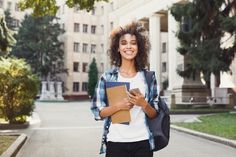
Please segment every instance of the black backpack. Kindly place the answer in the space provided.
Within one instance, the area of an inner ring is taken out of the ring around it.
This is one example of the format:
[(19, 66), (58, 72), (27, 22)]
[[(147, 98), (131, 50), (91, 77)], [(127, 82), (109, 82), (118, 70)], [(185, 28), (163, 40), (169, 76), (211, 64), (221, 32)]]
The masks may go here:
[[(158, 97), (159, 100), (158, 105), (158, 116), (153, 119), (148, 118), (147, 122), (150, 130), (152, 133), (154, 137), (155, 149), (154, 147), (153, 151), (157, 151), (162, 149), (168, 145), (169, 141), (170, 125), (170, 121), (169, 110), (167, 105), (165, 101), (159, 96)], [(145, 75), (147, 81), (148, 87), (149, 93), (152, 79), (152, 77), (154, 73), (153, 71), (147, 71), (146, 70)]]

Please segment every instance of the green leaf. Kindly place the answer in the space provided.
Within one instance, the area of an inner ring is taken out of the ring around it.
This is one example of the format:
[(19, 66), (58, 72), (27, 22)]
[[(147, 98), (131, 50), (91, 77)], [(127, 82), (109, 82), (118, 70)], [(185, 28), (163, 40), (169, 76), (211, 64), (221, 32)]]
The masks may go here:
[[(38, 17), (45, 16), (52, 16), (56, 15), (57, 11), (58, 11), (59, 7), (56, 2), (56, 0), (20, 0), (19, 5), (19, 6), (21, 10), (32, 9), (33, 11), (33, 15), (36, 16), (40, 16)], [(88, 11), (92, 10), (94, 7), (95, 2), (104, 1), (108, 2), (107, 1), (109, 0), (66, 0), (65, 4), (69, 7), (71, 8), (79, 5), (80, 9), (85, 9)]]

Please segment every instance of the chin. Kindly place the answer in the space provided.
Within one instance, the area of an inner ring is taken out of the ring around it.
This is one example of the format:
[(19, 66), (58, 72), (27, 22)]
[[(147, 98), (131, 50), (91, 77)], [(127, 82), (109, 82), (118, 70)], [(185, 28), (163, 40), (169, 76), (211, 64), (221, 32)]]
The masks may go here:
[(124, 57), (125, 60), (134, 60), (136, 58), (134, 57)]

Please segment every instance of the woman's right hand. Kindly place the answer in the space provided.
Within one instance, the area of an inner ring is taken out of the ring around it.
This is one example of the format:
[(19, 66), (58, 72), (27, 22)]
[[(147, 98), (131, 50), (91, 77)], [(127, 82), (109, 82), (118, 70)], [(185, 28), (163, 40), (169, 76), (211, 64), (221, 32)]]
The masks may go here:
[(134, 105), (127, 100), (129, 99), (125, 99), (120, 102), (114, 105), (115, 106), (119, 109), (117, 110), (130, 110)]
[(129, 99), (125, 99), (120, 102), (116, 104), (109, 106), (103, 108), (100, 112), (100, 116), (103, 118), (110, 116), (117, 112), (121, 110), (130, 110), (133, 106), (134, 105), (127, 100)]

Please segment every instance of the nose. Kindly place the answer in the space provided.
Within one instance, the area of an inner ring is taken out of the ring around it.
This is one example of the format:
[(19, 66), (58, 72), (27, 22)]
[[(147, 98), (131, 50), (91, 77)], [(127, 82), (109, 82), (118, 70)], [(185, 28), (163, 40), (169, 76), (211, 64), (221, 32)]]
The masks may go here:
[(127, 48), (131, 48), (131, 44), (129, 42), (127, 45)]

